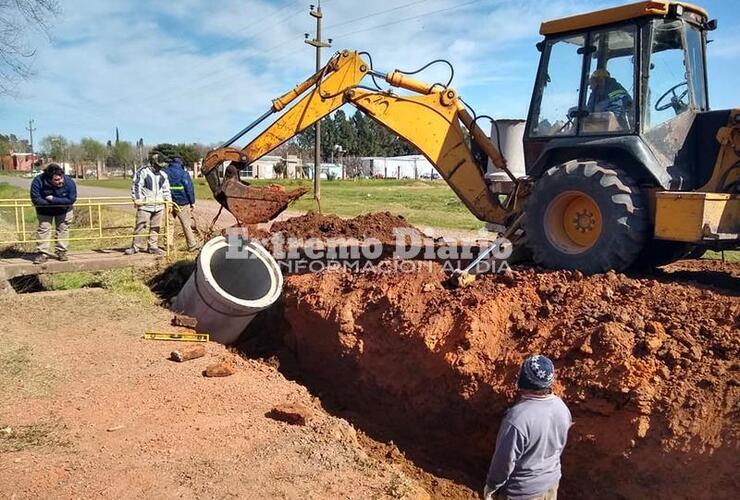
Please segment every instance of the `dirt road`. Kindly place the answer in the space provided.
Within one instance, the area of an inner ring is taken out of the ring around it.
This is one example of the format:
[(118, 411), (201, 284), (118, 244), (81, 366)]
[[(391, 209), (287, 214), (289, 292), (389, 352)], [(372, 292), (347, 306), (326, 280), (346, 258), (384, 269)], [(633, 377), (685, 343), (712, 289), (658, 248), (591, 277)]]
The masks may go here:
[[(0, 311), (14, 310), (12, 315), (3, 315), (3, 340), (0, 355), (0, 498), (342, 498), (426, 498), (416, 483), (398, 468), (369, 456), (359, 444), (356, 431), (345, 421), (328, 415), (304, 387), (289, 381), (267, 364), (242, 359), (218, 345), (209, 344), (207, 357), (179, 364), (166, 359), (178, 343), (141, 340), (143, 331), (171, 331), (168, 311), (158, 306), (99, 289), (0, 297)], [(311, 409), (315, 417), (305, 426), (291, 425), (265, 417), (275, 404), (300, 403)], [(200, 375), (207, 364), (226, 358), (238, 367), (235, 376), (211, 380)]]

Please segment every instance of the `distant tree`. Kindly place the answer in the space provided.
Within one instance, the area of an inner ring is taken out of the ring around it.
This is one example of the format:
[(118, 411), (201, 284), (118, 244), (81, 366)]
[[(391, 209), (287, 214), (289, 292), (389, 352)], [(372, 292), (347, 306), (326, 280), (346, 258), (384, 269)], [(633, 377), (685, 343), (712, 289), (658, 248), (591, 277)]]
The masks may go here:
[(69, 141), (64, 137), (60, 135), (48, 135), (43, 138), (40, 143), (43, 153), (55, 161), (65, 161), (66, 153), (69, 146)]
[(132, 144), (126, 141), (119, 141), (113, 145), (106, 160), (106, 166), (110, 169), (120, 169), (124, 170), (124, 176), (125, 174), (125, 170), (134, 165), (136, 161), (136, 152)]
[(150, 150), (149, 154), (152, 155), (156, 153), (164, 157), (166, 161), (171, 161), (176, 155), (177, 157), (176, 147), (174, 144), (166, 143), (161, 143), (156, 145)]
[[(343, 151), (350, 156), (393, 156), (418, 154), (416, 148), (385, 127), (358, 110), (348, 119), (343, 110), (337, 110), (333, 117), (329, 116), (321, 120), (321, 154), (324, 161), (331, 157), (332, 153), (336, 146), (341, 146)], [(310, 127), (298, 135), (295, 141), (303, 158), (311, 160), (313, 153), (315, 132), (314, 127)]]
[(178, 144), (176, 148), (177, 154), (182, 160), (184, 165), (191, 168), (193, 164), (203, 158), (194, 144)]
[(0, 156), (5, 156), (10, 154), (11, 150), (9, 138), (7, 136), (0, 134)]
[(94, 139), (87, 137), (80, 140), (81, 155), (81, 159), (87, 161), (94, 162), (105, 159), (107, 155), (107, 150), (105, 145)]
[(356, 143), (353, 149), (348, 151), (349, 154), (359, 156), (376, 156), (380, 154), (380, 149), (378, 145), (377, 139), (373, 125), (370, 118), (366, 117), (363, 113), (358, 110), (354, 114), (350, 120), (356, 132)]
[(273, 165), (273, 170), (275, 174), (278, 178), (286, 178), (287, 176), (287, 165), (285, 161), (286, 160), (281, 159)]
[(26, 153), (30, 152), (30, 148), (28, 140), (24, 139), (19, 139), (15, 134), (11, 134), (7, 135), (0, 134), (0, 148), (3, 148), (9, 152), (5, 154), (8, 154), (13, 152), (20, 153)]
[(343, 110), (338, 110), (334, 116), (334, 129), (336, 134), (335, 145), (340, 145), (344, 151), (350, 151), (356, 149), (357, 134), (351, 122), (347, 118)]
[(189, 166), (203, 158), (197, 145), (193, 144), (178, 144), (162, 143), (155, 146), (151, 149), (150, 154), (157, 153), (161, 154), (168, 161), (170, 161), (177, 157), (181, 158), (184, 165)]
[(40, 32), (48, 38), (50, 37), (50, 21), (60, 13), (60, 8), (57, 0), (0, 0), (0, 95), (14, 94), (18, 83), (32, 75), (32, 61), (36, 51), (30, 44), (34, 31)]

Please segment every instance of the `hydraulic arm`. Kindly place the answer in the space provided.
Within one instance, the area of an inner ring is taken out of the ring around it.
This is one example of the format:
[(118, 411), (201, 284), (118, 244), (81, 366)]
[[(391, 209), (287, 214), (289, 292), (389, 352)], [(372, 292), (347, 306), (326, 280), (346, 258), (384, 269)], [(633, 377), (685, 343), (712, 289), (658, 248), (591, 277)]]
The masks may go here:
[[(428, 159), (465, 205), (479, 220), (505, 225), (520, 211), (529, 188), (528, 184), (516, 179), (507, 169), (505, 160), (486, 135), (453, 89), (439, 84), (427, 84), (413, 79), (398, 71), (385, 74), (373, 70), (357, 52), (344, 51), (333, 56), (326, 66), (293, 89), (273, 101), (270, 109), (255, 121), (208, 155), (204, 162), (203, 171), (216, 198), (243, 223), (265, 222), (283, 210), (289, 202), (304, 194), (306, 190), (287, 192), (254, 188), (239, 181), (238, 167), (253, 162), (347, 103), (356, 107), (412, 144)], [(500, 169), (508, 173), (515, 185), (513, 193), (501, 195), (491, 192), (485, 178), (485, 159), (482, 166), (472, 151), (475, 146)], [(282, 115), (241, 150), (229, 146), (270, 116), (282, 111)], [(384, 91), (360, 85), (363, 78), (371, 76), (383, 79), (392, 86), (412, 91), (413, 95), (397, 95), (389, 90)], [(220, 177), (218, 167), (228, 161), (229, 165)]]

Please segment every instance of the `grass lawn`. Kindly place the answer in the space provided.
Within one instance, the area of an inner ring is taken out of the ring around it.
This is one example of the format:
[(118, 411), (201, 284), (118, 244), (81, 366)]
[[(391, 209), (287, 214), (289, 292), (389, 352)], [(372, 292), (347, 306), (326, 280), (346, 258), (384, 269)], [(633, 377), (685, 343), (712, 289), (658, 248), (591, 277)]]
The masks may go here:
[[(359, 180), (357, 181), (322, 181), (321, 190), (321, 208), (323, 213), (332, 213), (344, 216), (355, 216), (367, 212), (388, 211), (402, 215), (414, 225), (449, 228), (475, 230), (483, 226), (464, 206), (448, 186), (443, 181), (381, 180)], [(77, 184), (129, 190), (130, 179), (108, 179), (99, 181), (94, 180), (79, 180)], [(289, 189), (301, 186), (312, 187), (312, 180), (269, 180), (252, 180), (253, 185), (260, 186), (279, 184)], [(317, 206), (310, 192), (292, 205), (293, 209), (302, 211), (317, 210)], [(204, 179), (197, 179), (195, 183), (197, 199), (212, 199), (212, 195)]]

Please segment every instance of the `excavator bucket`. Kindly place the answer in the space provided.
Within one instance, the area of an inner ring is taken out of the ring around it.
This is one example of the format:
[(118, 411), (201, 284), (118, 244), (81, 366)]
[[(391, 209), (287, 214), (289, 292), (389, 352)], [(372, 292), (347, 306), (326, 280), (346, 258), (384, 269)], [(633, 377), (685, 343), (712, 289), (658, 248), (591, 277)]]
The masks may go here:
[(275, 218), (293, 202), (308, 192), (309, 188), (299, 188), (289, 191), (278, 185), (272, 185), (265, 187), (255, 187), (241, 181), (238, 175), (238, 170), (231, 164), (226, 170), (223, 181), (220, 186), (220, 191), (216, 196), (219, 202), (232, 213), (239, 223), (246, 225), (264, 223)]

